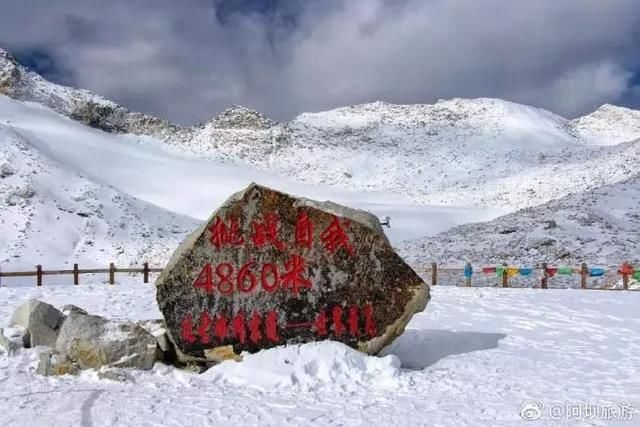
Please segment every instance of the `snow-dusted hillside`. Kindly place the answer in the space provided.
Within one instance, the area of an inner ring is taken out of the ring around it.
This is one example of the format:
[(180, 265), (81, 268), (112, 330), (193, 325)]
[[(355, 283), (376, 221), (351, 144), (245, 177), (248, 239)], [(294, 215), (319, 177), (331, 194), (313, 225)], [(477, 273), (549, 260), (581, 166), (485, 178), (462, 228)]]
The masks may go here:
[(606, 144), (613, 145), (629, 141), (640, 138), (640, 111), (608, 104), (605, 104), (592, 113), (574, 120), (573, 123), (576, 130), (586, 141), (596, 144)]
[(499, 210), (437, 207), (415, 204), (399, 196), (381, 192), (352, 192), (319, 185), (304, 185), (277, 175), (253, 168), (175, 155), (167, 152), (162, 143), (151, 138), (111, 134), (88, 127), (37, 104), (18, 102), (0, 94), (0, 144), (2, 148), (0, 188), (0, 267), (4, 269), (31, 268), (38, 263), (55, 266), (85, 260), (104, 266), (111, 260), (122, 265), (147, 261), (160, 265), (188, 232), (204, 219), (231, 194), (253, 181), (289, 192), (321, 200), (333, 200), (372, 211), (382, 217), (389, 215), (393, 218), (389, 236), (395, 242), (417, 235), (433, 234), (477, 218), (490, 219), (500, 214)]
[[(585, 191), (631, 178), (640, 166), (640, 143), (613, 144), (606, 134), (585, 139), (572, 122), (543, 110), (494, 99), (454, 99), (430, 105), (399, 106), (380, 102), (343, 108), (321, 113), (306, 113), (287, 123), (274, 123), (252, 111), (237, 107), (225, 111), (222, 116), (233, 117), (234, 126), (225, 126), (217, 118), (195, 130), (189, 139), (169, 140), (175, 149), (206, 159), (222, 160), (237, 164), (248, 164), (309, 183), (321, 183), (356, 191), (385, 191), (407, 196), (417, 203), (440, 205), (471, 205), (481, 207), (498, 206), (509, 210), (540, 204), (572, 193)], [(589, 129), (586, 124), (579, 128), (582, 133)], [(611, 138), (619, 138), (615, 132)]]
[[(91, 259), (113, 258), (124, 249), (123, 260), (137, 261), (147, 250), (151, 259), (161, 259), (196, 222), (203, 219), (231, 193), (253, 181), (312, 198), (329, 199), (392, 217), (391, 241), (432, 235), (471, 221), (481, 221), (531, 206), (491, 223), (464, 226), (433, 238), (406, 244), (405, 255), (412, 260), (505, 260), (608, 259), (638, 252), (632, 238), (613, 235), (623, 229), (635, 237), (636, 218), (625, 194), (635, 192), (640, 158), (640, 112), (607, 105), (584, 117), (571, 121), (544, 110), (495, 99), (451, 99), (428, 105), (395, 105), (379, 102), (341, 108), (325, 112), (302, 114), (290, 122), (277, 123), (256, 112), (235, 105), (207, 122), (186, 128), (128, 110), (89, 92), (53, 84), (18, 64), (10, 54), (0, 48), (0, 119), (5, 173), (0, 170), (4, 209), (0, 217), (3, 248), (0, 259), (14, 263), (18, 254), (29, 266), (38, 260), (42, 244), (35, 231), (50, 228), (61, 200), (68, 200), (67, 211), (83, 213), (88, 203), (103, 224), (99, 227), (76, 213), (67, 228), (77, 230), (74, 244), (57, 241), (65, 261), (87, 250)], [(143, 223), (157, 231), (123, 249), (113, 236), (137, 235)], [(551, 215), (558, 227), (539, 234), (538, 223)], [(623, 215), (610, 224), (617, 211), (606, 213), (612, 204), (624, 206)], [(111, 230), (96, 238), (94, 229), (115, 230), (120, 222), (126, 225), (121, 235)], [(496, 236), (503, 224), (516, 224), (517, 231)], [(456, 243), (470, 233), (475, 241), (461, 246)], [(103, 242), (92, 252), (82, 241)], [(148, 249), (160, 239), (166, 249)], [(175, 221), (177, 234), (169, 235)], [(593, 198), (603, 190), (608, 196)], [(62, 182), (69, 188), (55, 190)]]
[(574, 265), (587, 261), (595, 264), (620, 265), (624, 260), (640, 264), (640, 173), (633, 178), (621, 183), (601, 187), (588, 192), (571, 195), (542, 205), (521, 210), (498, 218), (489, 222), (465, 224), (431, 237), (413, 240), (403, 243), (401, 253), (415, 265), (424, 265), (435, 260), (447, 265), (461, 265), (468, 261), (478, 265), (502, 262), (532, 265), (547, 262)]
[(586, 191), (628, 179), (640, 168), (640, 149), (638, 143), (626, 142), (640, 136), (640, 112), (612, 106), (604, 106), (589, 116), (571, 121), (544, 110), (495, 99), (456, 99), (441, 101), (431, 105), (395, 105), (379, 102), (335, 109), (327, 112), (302, 114), (290, 122), (276, 123), (254, 111), (233, 106), (207, 123), (182, 128), (143, 114), (134, 113), (89, 92), (55, 85), (21, 66), (5, 51), (0, 50), (0, 91), (16, 99), (38, 102), (78, 121), (107, 131), (151, 136), (164, 142), (168, 151), (180, 155), (191, 155), (203, 159), (253, 167), (310, 184), (327, 184), (347, 191), (377, 191), (400, 195), (420, 204), (490, 207), (500, 207), (512, 210), (535, 205), (573, 193)]
[(155, 265), (163, 265), (173, 249), (187, 233), (197, 226), (196, 221), (138, 200), (107, 186), (97, 184), (80, 176), (44, 155), (11, 127), (0, 121), (0, 247), (0, 266), (32, 269), (37, 262), (53, 268), (60, 268), (71, 262), (78, 262), (85, 268), (98, 266), (104, 268), (111, 260), (123, 266), (149, 261)]
[(164, 120), (141, 113), (131, 112), (125, 108), (88, 91), (54, 84), (46, 80), (36, 73), (23, 66), (6, 50), (0, 46), (0, 94), (6, 95), (18, 100), (36, 102), (83, 123), (109, 132), (147, 134), (159, 137), (167, 137), (180, 131), (180, 128)]

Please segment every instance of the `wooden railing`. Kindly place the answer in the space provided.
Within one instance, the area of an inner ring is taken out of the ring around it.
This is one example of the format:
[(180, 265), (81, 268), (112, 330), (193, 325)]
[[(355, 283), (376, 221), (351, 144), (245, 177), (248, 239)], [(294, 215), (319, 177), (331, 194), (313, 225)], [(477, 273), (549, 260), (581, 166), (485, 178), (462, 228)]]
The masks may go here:
[[(579, 276), (580, 289), (591, 290), (625, 290), (638, 291), (640, 288), (632, 289), (629, 287), (632, 273), (628, 271), (620, 271), (616, 266), (609, 266), (605, 275), (597, 277), (593, 277), (589, 275), (589, 269), (586, 263), (582, 263), (579, 267), (571, 267), (573, 275)], [(415, 269), (416, 272), (430, 278), (431, 287), (439, 284), (441, 276), (454, 276), (459, 278), (463, 278), (462, 284), (466, 287), (472, 287), (475, 281), (487, 282), (491, 275), (483, 275), (482, 270), (472, 269), (471, 263), (467, 263), (464, 268), (444, 267), (439, 267), (437, 263), (432, 263), (429, 268)], [(542, 263), (540, 267), (532, 269), (530, 276), (525, 279), (529, 281), (535, 280), (535, 273), (537, 272), (539, 276), (539, 285), (533, 286), (548, 290), (550, 281), (557, 280), (567, 281), (572, 276), (559, 275), (555, 276), (549, 275), (549, 267), (546, 263)], [(614, 277), (622, 279), (622, 287), (612, 286), (602, 286), (592, 287), (588, 286), (588, 279), (592, 278), (596, 280), (603, 280), (607, 277)], [(500, 276), (493, 275), (494, 279), (499, 280), (499, 286), (506, 288), (513, 287), (512, 281), (518, 280), (518, 276), (510, 277), (507, 270), (508, 266), (504, 264), (505, 268)], [(472, 274), (466, 274), (464, 273), (472, 270)], [(630, 267), (626, 262), (622, 266), (626, 265)]]
[(74, 264), (73, 269), (61, 270), (43, 270), (42, 265), (37, 265), (34, 271), (20, 271), (6, 272), (0, 271), (0, 279), (4, 277), (36, 277), (36, 286), (42, 286), (43, 282), (43, 276), (56, 275), (73, 275), (74, 286), (80, 284), (79, 276), (82, 274), (108, 274), (109, 284), (115, 284), (115, 273), (143, 273), (143, 283), (149, 283), (149, 273), (158, 273), (162, 271), (162, 268), (150, 268), (146, 261), (142, 267), (128, 267), (124, 268), (116, 267), (114, 263), (110, 263), (108, 268), (79, 269), (78, 264)]
[[(118, 267), (112, 262), (108, 268), (79, 269), (78, 264), (74, 264), (73, 269), (59, 270), (44, 270), (41, 265), (37, 265), (33, 271), (13, 271), (5, 272), (0, 270), (0, 285), (2, 278), (17, 277), (36, 277), (36, 286), (43, 286), (43, 276), (56, 275), (72, 275), (74, 285), (80, 285), (80, 274), (108, 274), (108, 283), (114, 286), (116, 273), (141, 273), (143, 277), (143, 283), (149, 283), (149, 273), (161, 273), (164, 268), (150, 268), (146, 261), (142, 267)], [(431, 263), (430, 268), (424, 269), (415, 268), (416, 272), (429, 278), (431, 286), (439, 285), (441, 276), (449, 277), (454, 276), (454, 280), (443, 280), (443, 282), (459, 282), (468, 288), (479, 282), (491, 282), (490, 276), (485, 276), (479, 271), (474, 271), (469, 263), (463, 268), (439, 267), (437, 263)], [(634, 290), (629, 287), (631, 273), (618, 272), (615, 267), (608, 269), (608, 276), (622, 276), (622, 287), (588, 287), (587, 282), (589, 277), (587, 265), (583, 263), (580, 267), (572, 268), (574, 274), (580, 276), (580, 289), (618, 290)], [(527, 281), (536, 280), (533, 273), (537, 272), (541, 273), (539, 285), (534, 286), (544, 289), (549, 289), (549, 280), (554, 280), (547, 273), (547, 265), (543, 263), (541, 268), (532, 269), (531, 275), (527, 277)], [(512, 282), (517, 277), (509, 277), (508, 270), (503, 270), (501, 277), (493, 276), (494, 280), (499, 280), (498, 285), (506, 288), (513, 286)], [(565, 281), (570, 276), (563, 276)], [(474, 272), (469, 275), (469, 271)]]

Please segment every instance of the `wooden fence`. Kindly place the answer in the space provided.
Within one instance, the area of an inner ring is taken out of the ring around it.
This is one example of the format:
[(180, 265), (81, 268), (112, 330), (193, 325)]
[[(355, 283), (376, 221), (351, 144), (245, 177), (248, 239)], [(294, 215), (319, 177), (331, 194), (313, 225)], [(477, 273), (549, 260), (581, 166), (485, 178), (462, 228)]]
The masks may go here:
[(115, 273), (143, 273), (143, 283), (149, 283), (149, 273), (158, 273), (162, 271), (162, 268), (150, 268), (146, 261), (141, 268), (130, 267), (124, 268), (116, 267), (114, 263), (110, 263), (109, 268), (103, 269), (79, 269), (78, 264), (74, 264), (73, 270), (43, 270), (42, 265), (37, 265), (35, 270), (29, 271), (22, 271), (4, 272), (0, 271), (0, 279), (4, 277), (36, 277), (36, 286), (42, 286), (43, 282), (43, 276), (54, 275), (73, 275), (74, 285), (80, 285), (79, 274), (103, 274), (108, 273), (109, 284), (115, 284)]
[[(508, 267), (505, 263), (504, 268), (500, 275), (486, 276), (482, 272), (474, 271), (469, 263), (463, 268), (439, 267), (437, 263), (432, 263), (429, 269), (417, 269), (416, 272), (424, 274), (431, 279), (430, 283), (432, 287), (439, 284), (441, 276), (445, 275), (463, 278), (462, 284), (466, 287), (472, 287), (475, 280), (476, 281), (486, 282), (488, 277), (493, 277), (499, 282), (498, 285), (504, 288), (513, 287), (511, 280), (515, 280), (518, 278), (509, 276)], [(640, 287), (636, 289), (629, 288), (630, 281), (633, 276), (633, 269), (626, 268), (631, 266), (625, 262), (620, 269), (613, 267), (608, 268), (609, 277), (616, 276), (622, 278), (622, 287), (613, 286), (609, 287), (605, 286), (591, 287), (588, 286), (588, 280), (591, 278), (587, 264), (583, 263), (578, 267), (570, 267), (573, 275), (579, 276), (579, 289), (592, 290), (621, 290), (640, 291)], [(539, 274), (539, 285), (535, 286), (544, 289), (549, 289), (549, 282), (555, 280), (561, 280), (565, 281), (569, 280), (569, 276), (556, 276), (556, 279), (552, 279), (553, 275), (549, 274), (550, 267), (546, 263), (542, 263), (540, 268), (531, 268), (531, 275), (526, 279), (537, 281), (534, 277), (537, 271)], [(607, 275), (604, 275), (594, 279), (604, 279)]]
[[(161, 273), (164, 268), (150, 268), (146, 261), (142, 267), (128, 267), (124, 268), (116, 267), (115, 263), (110, 263), (109, 267), (104, 269), (79, 269), (78, 264), (74, 264), (73, 269), (63, 270), (43, 270), (42, 265), (37, 265), (35, 270), (27, 271), (0, 272), (0, 280), (5, 277), (36, 277), (36, 286), (43, 286), (43, 276), (56, 275), (73, 275), (73, 285), (80, 285), (79, 275), (84, 274), (108, 274), (108, 284), (115, 285), (115, 273), (143, 273), (143, 283), (149, 283), (149, 273)], [(416, 269), (416, 272), (429, 276), (431, 286), (437, 286), (442, 275), (456, 276), (456, 282), (463, 276), (463, 286), (471, 287), (481, 273), (472, 271), (471, 264), (467, 263), (465, 268), (440, 267), (437, 263), (432, 263), (429, 269)], [(611, 273), (622, 276), (622, 287), (588, 287), (589, 270), (584, 262), (580, 267), (572, 267), (572, 272), (580, 276), (580, 289), (618, 290), (635, 290), (628, 287), (633, 270), (619, 272), (616, 268), (608, 270)], [(549, 282), (552, 276), (548, 275), (548, 267), (544, 262), (540, 268), (532, 269), (532, 276), (527, 279), (532, 280), (533, 272), (541, 272), (539, 287), (543, 289), (549, 289)], [(493, 276), (503, 288), (513, 287), (510, 281), (515, 278), (509, 276), (507, 266), (499, 277)], [(481, 276), (480, 282), (487, 282), (486, 278), (491, 276)]]

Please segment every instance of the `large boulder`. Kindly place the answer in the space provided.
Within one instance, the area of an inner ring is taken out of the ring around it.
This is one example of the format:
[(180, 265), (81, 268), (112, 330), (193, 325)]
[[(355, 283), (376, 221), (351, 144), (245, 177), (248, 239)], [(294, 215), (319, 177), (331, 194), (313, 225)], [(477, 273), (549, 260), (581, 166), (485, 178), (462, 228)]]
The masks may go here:
[(395, 252), (384, 235), (377, 216), (329, 202), (318, 202), (286, 194), (252, 183), (248, 188), (232, 196), (199, 228), (189, 235), (175, 252), (156, 282), (157, 300), (180, 359), (205, 361), (236, 357), (242, 351), (252, 352), (279, 345), (324, 340), (336, 340), (367, 353), (375, 354), (402, 333), (413, 314), (424, 309), (429, 299), (429, 288), (420, 278)]
[(40, 345), (53, 348), (55, 344), (60, 326), (64, 318), (63, 314), (53, 306), (44, 302), (34, 299), (30, 299), (15, 310), (11, 319), (11, 324), (19, 326), (25, 329), (25, 334), (23, 338), (25, 348), (34, 347)]
[(85, 314), (80, 311), (72, 310), (61, 326), (55, 346), (55, 351), (77, 364), (81, 369), (98, 368), (106, 365), (114, 367), (131, 367), (143, 369), (151, 369), (156, 359), (157, 341), (155, 337), (139, 325), (135, 323), (123, 321), (111, 321), (101, 317)]

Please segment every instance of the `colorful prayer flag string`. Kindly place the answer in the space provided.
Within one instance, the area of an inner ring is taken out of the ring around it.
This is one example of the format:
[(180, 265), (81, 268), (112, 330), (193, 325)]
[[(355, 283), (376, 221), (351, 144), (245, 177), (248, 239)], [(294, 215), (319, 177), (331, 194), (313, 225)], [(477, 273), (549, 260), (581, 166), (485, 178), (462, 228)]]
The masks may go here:
[(564, 266), (558, 267), (557, 274), (562, 275), (571, 275), (575, 272), (574, 271), (572, 267)]
[(604, 268), (590, 268), (589, 272), (589, 276), (592, 277), (600, 277), (604, 276), (605, 271)]
[(531, 275), (533, 271), (533, 268), (531, 267), (521, 267), (519, 271), (520, 275), (525, 277)]

